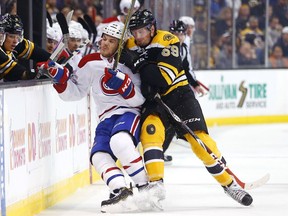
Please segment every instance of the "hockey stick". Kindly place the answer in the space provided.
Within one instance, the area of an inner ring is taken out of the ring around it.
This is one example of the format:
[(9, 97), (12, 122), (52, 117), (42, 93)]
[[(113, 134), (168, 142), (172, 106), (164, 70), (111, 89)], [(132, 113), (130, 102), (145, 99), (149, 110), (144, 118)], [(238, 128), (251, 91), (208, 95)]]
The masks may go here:
[(255, 181), (250, 183), (246, 183), (240, 180), (226, 165), (226, 164), (221, 161), (211, 150), (192, 130), (172, 111), (170, 107), (169, 107), (162, 101), (161, 96), (157, 94), (154, 99), (168, 112), (178, 124), (195, 139), (210, 155), (221, 167), (225, 169), (225, 170), (229, 175), (233, 176), (236, 181), (242, 188), (247, 190), (252, 189), (259, 187), (263, 185), (269, 180), (270, 176), (271, 175), (267, 174), (261, 178)]
[(88, 52), (88, 54), (92, 52), (93, 46), (94, 42), (95, 43), (97, 35), (97, 30), (95, 24), (89, 15), (85, 14), (84, 17), (84, 19), (90, 28), (92, 32), (91, 37), (91, 43), (92, 43)]
[(209, 92), (210, 90), (208, 87), (198, 80), (197, 79), (197, 83), (201, 86), (207, 91)]
[(53, 22), (50, 14), (46, 9), (46, 16), (50, 27), (54, 26), (53, 25)]
[(74, 11), (75, 10), (72, 10), (68, 12), (66, 16), (66, 20), (68, 27), (70, 23), (71, 22)]
[(124, 38), (125, 37), (129, 22), (130, 22), (130, 19), (132, 15), (132, 13), (136, 0), (132, 0), (131, 5), (131, 7), (130, 7), (127, 15), (125, 21), (123, 32), (121, 36), (121, 38), (118, 45), (117, 51), (116, 58), (113, 65), (113, 70), (115, 70), (116, 69), (119, 62), (120, 56), (123, 48), (123, 44)]
[(68, 23), (63, 13), (58, 13), (56, 16), (58, 22), (60, 26), (63, 36), (63, 41), (66, 47), (67, 47), (67, 44), (69, 36), (69, 30)]
[[(65, 17), (62, 13), (58, 13), (56, 16), (58, 22), (61, 29), (63, 35), (62, 38), (58, 44), (56, 48), (50, 56), (48, 61), (56, 62), (59, 56), (67, 45), (67, 41), (69, 37), (69, 33), (68, 22), (70, 22), (69, 20), (65, 18)], [(47, 71), (42, 68), (38, 68), (38, 72), (39, 71), (36, 77), (36, 78), (40, 78), (43, 75), (49, 77), (49, 75)], [(70, 19), (69, 17), (70, 20), (72, 16), (69, 15)]]
[[(92, 34), (92, 31), (90, 27), (84, 19), (80, 17), (78, 17), (78, 21), (82, 26), (88, 33), (88, 35), (90, 39), (91, 42), (93, 36)], [(88, 46), (86, 46), (84, 53), (85, 56), (88, 52)]]

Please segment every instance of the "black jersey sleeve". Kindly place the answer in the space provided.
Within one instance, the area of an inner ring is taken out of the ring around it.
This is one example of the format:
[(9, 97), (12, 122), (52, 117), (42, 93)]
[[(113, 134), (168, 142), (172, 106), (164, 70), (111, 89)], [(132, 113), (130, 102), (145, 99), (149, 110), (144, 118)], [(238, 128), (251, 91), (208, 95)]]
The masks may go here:
[(37, 45), (30, 41), (26, 39), (25, 39), (15, 47), (16, 55), (17, 58), (20, 59), (31, 59), (37, 62), (46, 61), (49, 59), (50, 55), (47, 51), (41, 48)]

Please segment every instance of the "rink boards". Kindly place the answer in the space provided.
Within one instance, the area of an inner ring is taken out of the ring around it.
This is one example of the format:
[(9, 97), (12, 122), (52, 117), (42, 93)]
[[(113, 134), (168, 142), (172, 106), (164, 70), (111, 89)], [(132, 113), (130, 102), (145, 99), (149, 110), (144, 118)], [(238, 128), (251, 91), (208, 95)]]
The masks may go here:
[[(20, 215), (31, 216), (56, 203), (71, 194), (79, 188), (98, 180), (99, 176), (94, 173), (90, 166), (89, 159), (89, 153), (94, 136), (95, 127), (98, 123), (95, 114), (95, 107), (88, 96), (79, 101), (65, 102), (60, 99), (50, 83), (39, 85), (4, 89), (0, 89), (1, 103), (1, 125), (0, 129), (1, 139), (1, 215), (15, 216)], [(288, 75), (285, 70), (236, 70), (232, 71), (197, 71), (195, 76), (211, 90), (206, 96), (198, 98), (201, 104), (209, 126), (213, 125), (284, 122), (288, 122), (287, 96), (288, 92), (287, 85)]]

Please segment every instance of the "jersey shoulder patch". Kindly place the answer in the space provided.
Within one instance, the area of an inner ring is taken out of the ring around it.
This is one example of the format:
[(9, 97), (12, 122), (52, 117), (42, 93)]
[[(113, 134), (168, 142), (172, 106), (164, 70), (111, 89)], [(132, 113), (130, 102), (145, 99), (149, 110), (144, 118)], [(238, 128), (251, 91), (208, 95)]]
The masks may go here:
[(102, 60), (100, 54), (101, 53), (91, 53), (93, 54), (89, 54), (83, 57), (78, 64), (78, 67), (81, 68), (88, 62), (98, 60)]
[(178, 42), (179, 42), (179, 41), (178, 37), (177, 37), (171, 33), (167, 31), (159, 30), (158, 30), (156, 35), (153, 39), (151, 43), (156, 43), (161, 45), (166, 46), (170, 44), (174, 44)]

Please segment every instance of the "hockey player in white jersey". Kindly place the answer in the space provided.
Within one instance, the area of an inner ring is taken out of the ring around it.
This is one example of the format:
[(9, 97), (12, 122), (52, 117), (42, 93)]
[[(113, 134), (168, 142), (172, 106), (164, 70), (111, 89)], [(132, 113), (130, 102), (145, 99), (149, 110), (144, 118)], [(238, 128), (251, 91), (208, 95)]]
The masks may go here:
[[(96, 104), (97, 112), (100, 122), (97, 127), (95, 133), (94, 144), (91, 151), (90, 160), (94, 167), (110, 190), (110, 198), (101, 202), (101, 212), (114, 212), (134, 210), (133, 208), (137, 207), (141, 210), (149, 210), (155, 205), (153, 201), (158, 202), (157, 198), (150, 198), (153, 193), (157, 193), (157, 189), (152, 185), (148, 184), (148, 179), (140, 153), (135, 148), (139, 142), (140, 128), (140, 109), (145, 99), (142, 95), (140, 89), (140, 79), (138, 74), (133, 74), (130, 69), (124, 65), (119, 63), (116, 70), (111, 69), (114, 62), (114, 57), (123, 31), (124, 25), (120, 23), (111, 23), (104, 28), (100, 44), (100, 52), (90, 54), (82, 58), (74, 75), (70, 80), (64, 66), (64, 73), (61, 68), (47, 68), (51, 76), (54, 77), (54, 87), (57, 91), (62, 99), (66, 101), (78, 100), (86, 96), (91, 89), (92, 95)], [(115, 162), (118, 159), (121, 163), (122, 167), (131, 178), (141, 194), (136, 200), (132, 189), (127, 186), (122, 169), (117, 166)], [(129, 201), (134, 199), (134, 203)]]

